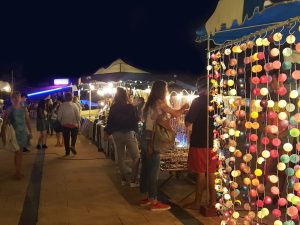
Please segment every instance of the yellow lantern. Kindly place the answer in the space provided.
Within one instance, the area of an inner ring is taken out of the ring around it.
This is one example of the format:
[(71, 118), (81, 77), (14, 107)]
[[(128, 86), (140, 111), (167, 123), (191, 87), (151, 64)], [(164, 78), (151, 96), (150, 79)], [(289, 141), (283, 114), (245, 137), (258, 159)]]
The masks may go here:
[(255, 175), (258, 176), (258, 177), (262, 175), (262, 170), (260, 169), (256, 169), (254, 172)]
[(269, 150), (265, 150), (262, 152), (262, 156), (266, 159), (270, 157), (270, 151)]
[(279, 108), (285, 108), (287, 104), (286, 100), (280, 100), (278, 103)]
[(258, 179), (256, 178), (255, 177), (252, 181), (252, 185), (254, 186), (258, 186), (260, 183)]
[(268, 100), (268, 108), (270, 108), (274, 107), (275, 104), (273, 100)]
[(257, 119), (259, 115), (258, 116), (258, 112), (254, 111), (252, 112), (251, 113), (251, 118), (253, 119)]
[(274, 223), (274, 225), (283, 225), (282, 221), (278, 220), (275, 220)]
[(269, 178), (270, 182), (273, 183), (277, 183), (279, 179), (278, 176), (274, 175), (270, 175)]
[(284, 171), (286, 168), (286, 167), (285, 163), (281, 162), (280, 161), (277, 165), (277, 169), (280, 171)]

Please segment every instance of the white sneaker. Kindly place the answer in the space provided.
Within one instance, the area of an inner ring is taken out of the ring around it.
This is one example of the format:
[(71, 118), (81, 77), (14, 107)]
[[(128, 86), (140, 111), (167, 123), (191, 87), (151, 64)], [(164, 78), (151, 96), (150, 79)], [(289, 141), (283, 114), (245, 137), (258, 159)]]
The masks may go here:
[(140, 186), (139, 183), (130, 183), (130, 187), (132, 188), (136, 188)]

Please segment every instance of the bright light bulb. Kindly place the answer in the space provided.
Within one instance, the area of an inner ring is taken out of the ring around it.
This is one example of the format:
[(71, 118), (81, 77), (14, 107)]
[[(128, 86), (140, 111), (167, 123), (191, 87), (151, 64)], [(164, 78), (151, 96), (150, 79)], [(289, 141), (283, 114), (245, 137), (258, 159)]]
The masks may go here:
[(113, 83), (109, 82), (111, 83), (108, 83), (107, 87), (109, 88), (113, 88)]
[(104, 96), (104, 94), (103, 90), (99, 89), (97, 92), (98, 95), (100, 96)]
[(148, 94), (150, 94), (151, 90), (149, 85), (146, 90), (145, 88), (145, 92)]
[(181, 91), (178, 95), (177, 93), (176, 99), (177, 97), (177, 100), (181, 100), (183, 96), (183, 93)]
[(90, 84), (90, 90), (95, 90), (95, 86), (92, 84)]

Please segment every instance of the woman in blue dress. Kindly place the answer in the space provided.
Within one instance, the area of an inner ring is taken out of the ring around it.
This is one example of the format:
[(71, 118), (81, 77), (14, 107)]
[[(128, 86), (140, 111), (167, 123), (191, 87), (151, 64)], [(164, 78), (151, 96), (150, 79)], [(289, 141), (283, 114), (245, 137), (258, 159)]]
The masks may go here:
[(38, 104), (37, 111), (37, 117), (36, 122), (37, 130), (40, 134), (38, 140), (37, 149), (44, 149), (48, 148), (46, 144), (47, 140), (47, 118), (46, 105), (46, 101), (44, 100), (40, 100)]
[(27, 147), (29, 138), (31, 138), (32, 137), (31, 132), (31, 127), (30, 125), (28, 112), (26, 108), (21, 105), (21, 94), (18, 92), (13, 92), (11, 96), (11, 99), (12, 107), (7, 110), (4, 116), (3, 127), (2, 125), (1, 134), (4, 143), (6, 142), (6, 138), (5, 131), (8, 124), (11, 124), (15, 131), (16, 138), (19, 149), (15, 149), (15, 152), (14, 161), (16, 173), (15, 174), (15, 178), (20, 179), (22, 178), (21, 168), (22, 164), (22, 154), (23, 148)]

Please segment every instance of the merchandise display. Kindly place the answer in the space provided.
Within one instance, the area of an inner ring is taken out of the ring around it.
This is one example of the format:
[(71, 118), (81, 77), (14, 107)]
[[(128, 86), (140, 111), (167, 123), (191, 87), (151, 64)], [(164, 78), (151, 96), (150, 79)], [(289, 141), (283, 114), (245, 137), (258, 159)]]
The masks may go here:
[[(299, 224), (300, 196), (300, 175), (299, 156), (300, 152), (299, 134), (300, 111), (299, 96), (299, 59), (300, 52), (296, 49), (300, 42), (292, 33), (299, 32), (298, 28), (291, 29), (289, 35), (285, 36), (279, 32), (275, 32), (265, 38), (261, 36), (241, 43), (237, 43), (215, 52), (210, 52), (210, 57), (208, 65), (211, 101), (208, 110), (214, 114), (214, 144), (213, 151), (218, 153), (219, 165), (216, 175), (215, 185), (218, 200), (216, 206), (218, 213), (224, 217), (222, 224), (271, 224), (295, 224)], [(279, 43), (282, 39), (286, 39), (284, 44)]]

